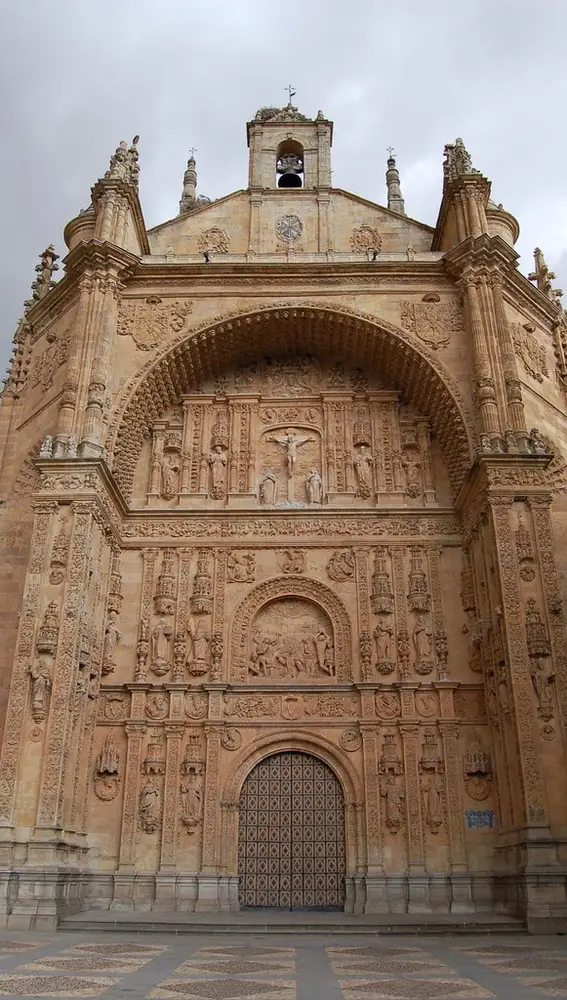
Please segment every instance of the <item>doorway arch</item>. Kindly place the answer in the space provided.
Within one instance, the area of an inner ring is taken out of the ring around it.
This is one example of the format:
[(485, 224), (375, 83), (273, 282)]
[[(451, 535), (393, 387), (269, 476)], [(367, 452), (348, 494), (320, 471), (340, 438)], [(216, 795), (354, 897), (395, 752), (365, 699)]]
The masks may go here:
[(282, 750), (265, 757), (254, 766), (243, 783), (239, 801), (240, 814), (238, 848), (239, 899), (241, 907), (264, 907), (294, 909), (343, 909), (345, 900), (346, 851), (345, 828), (345, 800), (339, 780), (332, 769), (320, 758), (301, 750)]

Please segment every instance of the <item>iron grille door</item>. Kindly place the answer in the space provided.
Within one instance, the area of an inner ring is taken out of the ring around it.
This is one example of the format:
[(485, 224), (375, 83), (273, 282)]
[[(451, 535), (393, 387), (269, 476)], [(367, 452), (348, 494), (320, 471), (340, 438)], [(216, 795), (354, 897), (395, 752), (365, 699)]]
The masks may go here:
[(345, 844), (344, 801), (339, 781), (328, 766), (313, 756), (300, 752), (285, 752), (271, 755), (256, 766), (245, 781), (239, 803), (239, 826), (238, 865), (240, 906), (254, 907), (335, 909), (344, 907)]

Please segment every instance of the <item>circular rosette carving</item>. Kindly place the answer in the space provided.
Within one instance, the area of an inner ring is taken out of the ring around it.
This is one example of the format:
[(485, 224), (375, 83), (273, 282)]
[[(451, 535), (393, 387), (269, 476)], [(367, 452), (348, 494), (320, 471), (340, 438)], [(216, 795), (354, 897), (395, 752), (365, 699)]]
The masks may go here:
[(292, 242), (300, 238), (303, 232), (303, 223), (300, 217), (292, 214), (288, 214), (280, 217), (277, 221), (275, 227), (277, 236), (281, 239), (290, 242)]
[(359, 732), (353, 729), (349, 730), (345, 730), (340, 737), (340, 743), (343, 749), (350, 752), (353, 752), (361, 748), (362, 742), (362, 738)]
[(220, 742), (223, 748), (230, 751), (235, 751), (240, 748), (242, 741), (242, 736), (239, 730), (232, 727), (227, 727), (222, 733)]

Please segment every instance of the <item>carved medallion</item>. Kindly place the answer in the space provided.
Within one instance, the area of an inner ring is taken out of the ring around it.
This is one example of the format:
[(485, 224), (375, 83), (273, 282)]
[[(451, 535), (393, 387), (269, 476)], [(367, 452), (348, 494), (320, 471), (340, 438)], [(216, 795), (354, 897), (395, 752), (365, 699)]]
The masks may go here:
[(370, 250), (380, 250), (382, 246), (382, 238), (377, 229), (368, 225), (361, 225), (360, 227), (353, 229), (350, 241), (351, 249), (355, 252), (364, 252)]
[(344, 582), (353, 577), (355, 570), (355, 561), (352, 549), (341, 549), (334, 552), (327, 563), (327, 573), (330, 578), (336, 582)]
[(341, 736), (340, 741), (342, 748), (350, 752), (353, 752), (359, 749), (362, 744), (362, 738), (360, 733), (355, 730), (345, 730)]
[(296, 215), (291, 214), (282, 216), (277, 220), (275, 228), (277, 236), (281, 239), (288, 242), (292, 242), (300, 238), (303, 232), (303, 223), (300, 217)]
[(231, 240), (226, 231), (216, 227), (212, 227), (201, 232), (197, 241), (197, 251), (200, 253), (207, 251), (218, 253), (228, 253)]
[(395, 692), (377, 692), (375, 694), (375, 703), (376, 715), (380, 718), (390, 720), (396, 718), (400, 713), (401, 709), (399, 695)]
[(220, 741), (223, 748), (230, 751), (235, 751), (242, 745), (242, 736), (239, 730), (230, 727), (222, 731), (221, 739)]

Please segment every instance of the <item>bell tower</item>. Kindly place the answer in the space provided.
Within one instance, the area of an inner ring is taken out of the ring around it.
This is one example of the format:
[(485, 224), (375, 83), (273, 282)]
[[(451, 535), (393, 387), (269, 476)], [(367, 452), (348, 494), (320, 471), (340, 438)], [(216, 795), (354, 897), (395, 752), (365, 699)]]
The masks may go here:
[(247, 123), (247, 134), (249, 150), (249, 186), (252, 191), (271, 189), (295, 191), (301, 188), (313, 190), (327, 189), (331, 187), (331, 166), (330, 151), (332, 143), (333, 125), (320, 110), (314, 120), (302, 114), (291, 102), (294, 93), (290, 86), (290, 102), (284, 108), (264, 107), (258, 110), (253, 120)]

